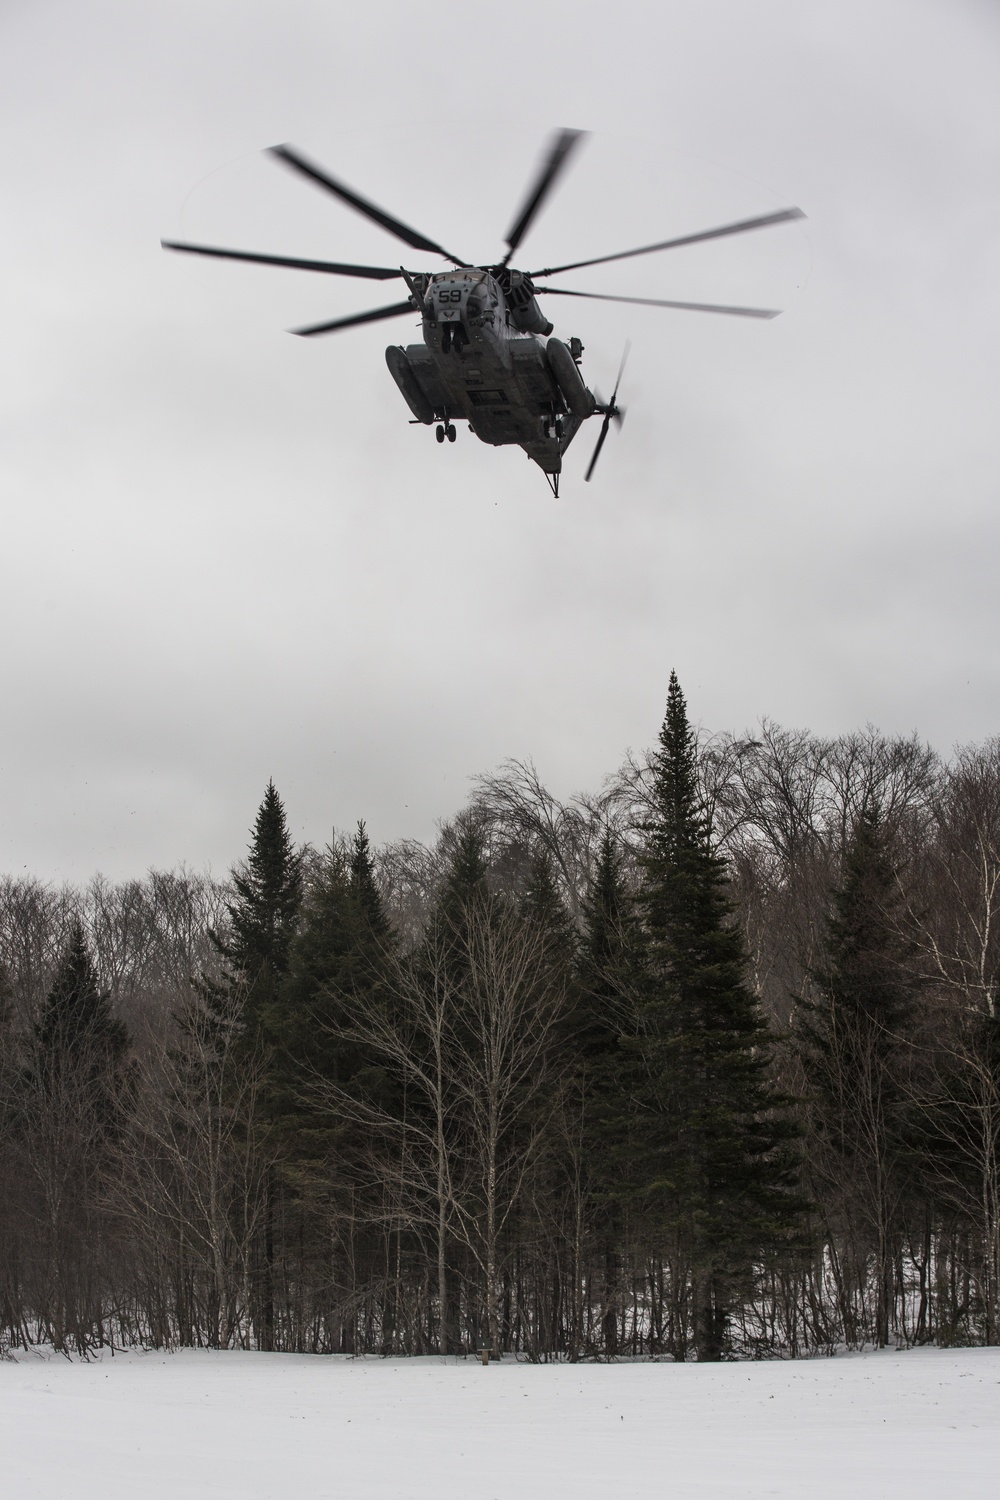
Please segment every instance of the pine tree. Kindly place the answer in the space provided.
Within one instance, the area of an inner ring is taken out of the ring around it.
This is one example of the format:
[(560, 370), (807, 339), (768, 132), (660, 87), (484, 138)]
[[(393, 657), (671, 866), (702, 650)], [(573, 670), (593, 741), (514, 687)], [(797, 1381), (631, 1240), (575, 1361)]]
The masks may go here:
[(644, 1116), (636, 1186), (645, 1205), (657, 1205), (688, 1262), (692, 1283), (694, 1339), (699, 1359), (719, 1359), (725, 1351), (730, 1312), (759, 1262), (791, 1239), (803, 1207), (796, 1195), (795, 1161), (790, 1146), (797, 1132), (769, 1077), (771, 1040), (757, 1003), (746, 982), (744, 945), (727, 899), (727, 866), (713, 845), (711, 826), (699, 795), (697, 751), (680, 685), (672, 672), (664, 722), (652, 764), (650, 810), (643, 831), (639, 904), (644, 940), (644, 1002), (639, 1034), (631, 1044), (646, 1080), (634, 1078)]
[(356, 913), (352, 899), (347, 864), (340, 851), (331, 848), (313, 871), (302, 903), (299, 927), (290, 950), (288, 972), (281, 987), (281, 1010), (284, 1021), (281, 1042), (283, 1081), (286, 1093), (285, 1108), (294, 1108), (295, 1097), (308, 1085), (310, 1073), (341, 1081), (343, 1043), (330, 1033), (345, 1026), (342, 998), (345, 974), (356, 943)]
[(124, 1024), (112, 1015), (108, 993), (101, 990), (81, 922), (77, 919), (71, 925), (68, 943), (34, 1030), (39, 1081), (47, 1094), (68, 1086), (79, 1089), (92, 1110), (109, 1126), (117, 1107), (118, 1073), (128, 1046), (128, 1034)]
[(903, 1072), (916, 989), (912, 944), (903, 932), (896, 874), (876, 809), (869, 805), (861, 811), (844, 852), (842, 876), (827, 923), (822, 961), (812, 975), (814, 998), (801, 1001), (796, 1018), (802, 1058), (812, 1097), (813, 1121), (825, 1154), (825, 1163), (858, 1208), (876, 1263), (875, 1342), (884, 1347), (888, 1340), (895, 1271), (898, 1211), (906, 1177), (906, 1099)]
[(434, 953), (436, 963), (446, 959), (452, 986), (460, 990), (460, 976), (467, 969), (469, 937), (481, 918), (488, 922), (499, 907), (499, 900), (490, 889), (485, 831), (477, 817), (467, 814), (457, 822), (446, 868), (426, 928), (422, 945), (425, 951)]
[(570, 1041), (579, 1060), (583, 1095), (585, 1162), (589, 1191), (594, 1203), (598, 1239), (597, 1254), (603, 1278), (601, 1327), (605, 1354), (613, 1357), (618, 1353), (623, 1216), (622, 1161), (632, 1161), (635, 1144), (635, 1123), (632, 1099), (631, 1055), (622, 1050), (622, 1040), (636, 1035), (639, 948), (632, 896), (625, 878), (622, 844), (607, 827), (601, 839), (593, 880), (583, 903), (583, 930), (579, 946), (574, 1003), (569, 1025)]
[[(806, 1041), (811, 1074), (816, 1085), (832, 1099), (837, 1094), (837, 1076), (843, 1072), (855, 1078), (875, 1067), (884, 1079), (886, 1103), (899, 1101), (898, 1085), (891, 1075), (891, 1061), (898, 1054), (914, 1004), (913, 946), (902, 930), (896, 874), (876, 811), (867, 806), (859, 816), (845, 850), (840, 887), (835, 891), (825, 934), (823, 959), (812, 975), (821, 996), (818, 1001), (802, 1005), (800, 1030)], [(849, 1131), (849, 1121), (841, 1120), (838, 1129)], [(849, 1143), (846, 1136), (841, 1141), (845, 1150)]]
[(391, 930), (377, 880), (365, 823), (360, 819), (354, 837), (349, 865), (350, 889), (360, 922), (360, 932), (367, 946), (391, 945)]
[(551, 856), (546, 848), (540, 844), (532, 853), (520, 904), (521, 914), (535, 929), (543, 940), (546, 958), (549, 963), (568, 966), (574, 961), (577, 937), (557, 885)]
[(347, 1084), (366, 1063), (363, 1053), (349, 1037), (355, 1008), (378, 984), (386, 963), (395, 952), (395, 942), (377, 882), (365, 825), (359, 821), (349, 855), (331, 848), (311, 879), (302, 905), (299, 928), (290, 950), (288, 972), (280, 991), (281, 1034), (273, 1039), (281, 1046), (282, 1110), (312, 1130), (327, 1128), (316, 1112), (302, 1103), (310, 1080)]
[(460, 926), (463, 912), (470, 904), (486, 901), (489, 894), (485, 832), (475, 816), (467, 815), (459, 821), (446, 872), (437, 899), (435, 915), (438, 919), (447, 919)]
[(253, 1048), (280, 1031), (280, 1019), (275, 1013), (279, 989), (287, 968), (302, 897), (302, 865), (289, 834), (282, 801), (270, 780), (255, 821), (247, 861), (231, 873), (235, 896), (227, 904), (229, 930), (225, 935), (211, 934), (214, 945), (225, 965), (223, 981), (206, 985), (206, 997), (220, 1015), (237, 1018), (243, 1029), (244, 1046)]
[(278, 1182), (271, 1162), (281, 1146), (279, 1120), (284, 1092), (283, 1059), (287, 1025), (281, 1004), (281, 989), (287, 972), (302, 899), (302, 857), (294, 849), (280, 797), (270, 779), (256, 818), (246, 862), (231, 872), (235, 895), (227, 904), (228, 932), (209, 934), (225, 966), (221, 980), (202, 980), (201, 990), (211, 1028), (236, 1036), (231, 1050), (234, 1070), (229, 1086), (239, 1097), (247, 1071), (258, 1074), (261, 1087), (255, 1109), (245, 1122), (248, 1150), (262, 1149), (266, 1157), (263, 1243), (253, 1286), (252, 1316), (260, 1349), (273, 1350), (275, 1337), (275, 1237), (280, 1205)]
[(578, 1002), (573, 1017), (573, 1031), (578, 1049), (588, 1064), (602, 1064), (616, 1051), (623, 1026), (632, 1030), (624, 1016), (632, 1007), (638, 959), (634, 903), (624, 875), (624, 861), (621, 843), (607, 827), (602, 835), (594, 877), (583, 903), (583, 928), (578, 957)]

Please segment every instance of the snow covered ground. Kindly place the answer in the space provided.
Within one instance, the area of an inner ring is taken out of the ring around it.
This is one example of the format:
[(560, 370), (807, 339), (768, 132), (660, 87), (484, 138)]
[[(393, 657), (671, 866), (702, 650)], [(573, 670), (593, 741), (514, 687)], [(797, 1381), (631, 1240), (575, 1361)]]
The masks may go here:
[(203, 1351), (118, 1355), (89, 1363), (26, 1355), (0, 1365), (0, 1496), (9, 1500), (360, 1500), (550, 1500), (765, 1500), (867, 1500), (898, 1496), (902, 1500), (977, 1500), (1000, 1495), (1000, 1349), (961, 1351), (924, 1350), (791, 1362), (710, 1366), (657, 1364), (532, 1366), (505, 1360), (486, 1369), (471, 1360), (358, 1360)]

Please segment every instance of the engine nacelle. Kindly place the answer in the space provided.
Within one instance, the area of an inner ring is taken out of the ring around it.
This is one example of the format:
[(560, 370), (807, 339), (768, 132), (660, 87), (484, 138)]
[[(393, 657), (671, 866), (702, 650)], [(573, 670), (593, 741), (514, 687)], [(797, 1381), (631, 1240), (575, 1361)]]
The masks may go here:
[(553, 331), (553, 325), (546, 319), (537, 302), (533, 285), (527, 276), (517, 271), (508, 271), (505, 280), (504, 292), (512, 323), (519, 331), (547, 336)]

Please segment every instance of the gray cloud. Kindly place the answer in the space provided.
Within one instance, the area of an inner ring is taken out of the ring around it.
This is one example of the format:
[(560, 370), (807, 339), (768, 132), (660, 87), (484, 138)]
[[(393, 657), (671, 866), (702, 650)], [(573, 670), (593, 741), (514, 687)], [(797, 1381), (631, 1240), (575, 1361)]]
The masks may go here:
[[(331, 5), (79, 1), (7, 6), (0, 22), (3, 342), (0, 394), (1, 866), (50, 876), (129, 873), (181, 860), (224, 867), (238, 851), (267, 776), (274, 774), (298, 834), (317, 840), (365, 815), (375, 837), (423, 835), (464, 800), (469, 774), (528, 753), (559, 791), (596, 784), (626, 748), (654, 737), (672, 664), (706, 724), (737, 727), (763, 713), (829, 733), (872, 720), (893, 731), (917, 728), (942, 748), (998, 729), (998, 509), (997, 16), (990, 6), (910, 0), (824, 5), (781, 0), (555, 5)], [(808, 223), (577, 274), (583, 288), (785, 306), (772, 325), (576, 303), (559, 330), (583, 336), (589, 378), (608, 388), (626, 335), (633, 340), (624, 431), (612, 436), (593, 486), (581, 483), (593, 435), (577, 440), (559, 503), (521, 454), (487, 449), (465, 434), (445, 452), (413, 427), (384, 369), (379, 328), (305, 345), (281, 330), (366, 305), (372, 290), (309, 275), (164, 257), (161, 233), (305, 255), (394, 260), (395, 242), (262, 158), (258, 148), (289, 138), (394, 211), (473, 256), (493, 255), (547, 130), (563, 122), (595, 132), (525, 247), (531, 263), (619, 248), (798, 201)]]

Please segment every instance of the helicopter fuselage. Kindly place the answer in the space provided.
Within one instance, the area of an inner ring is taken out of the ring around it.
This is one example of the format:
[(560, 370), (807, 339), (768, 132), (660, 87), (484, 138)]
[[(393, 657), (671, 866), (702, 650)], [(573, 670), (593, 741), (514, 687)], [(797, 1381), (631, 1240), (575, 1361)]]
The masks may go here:
[(804, 217), (800, 208), (790, 208), (625, 250), (523, 272), (509, 265), (585, 132), (563, 127), (552, 136), (521, 206), (506, 235), (506, 253), (497, 264), (474, 265), (375, 204), (287, 143), (270, 148), (270, 154), (286, 167), (332, 195), (412, 249), (450, 262), (452, 268), (434, 273), (243, 250), (175, 240), (160, 241), (164, 248), (185, 253), (380, 282), (404, 280), (408, 298), (291, 329), (298, 336), (312, 338), (419, 312), (423, 342), (386, 349), (386, 363), (417, 424), (436, 425), (439, 443), (456, 440), (455, 418), (462, 419), (482, 442), (494, 446), (517, 445), (542, 469), (553, 492), (558, 494), (562, 457), (581, 425), (596, 413), (604, 418), (583, 482), (590, 481), (612, 422), (621, 423), (624, 414), (616, 402), (629, 346), (624, 351), (610, 399), (604, 403), (587, 388), (579, 368), (583, 347), (578, 338), (557, 339), (537, 300), (539, 294), (766, 319), (778, 316), (774, 309), (612, 294), (564, 287), (547, 279), (564, 273), (751, 231)]
[(385, 353), (389, 368), (417, 423), (440, 423), (438, 434), (452, 436), (454, 419), (463, 419), (482, 442), (495, 446), (517, 444), (549, 477), (559, 476), (563, 454), (584, 420), (598, 408), (577, 367), (583, 347), (574, 339), (570, 346), (546, 337), (553, 330), (538, 308), (530, 281), (515, 272), (463, 266), (433, 275), (407, 277), (415, 306), (420, 311), (423, 342), (405, 347), (390, 346)]

